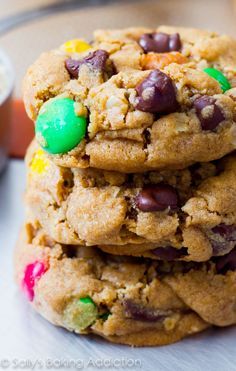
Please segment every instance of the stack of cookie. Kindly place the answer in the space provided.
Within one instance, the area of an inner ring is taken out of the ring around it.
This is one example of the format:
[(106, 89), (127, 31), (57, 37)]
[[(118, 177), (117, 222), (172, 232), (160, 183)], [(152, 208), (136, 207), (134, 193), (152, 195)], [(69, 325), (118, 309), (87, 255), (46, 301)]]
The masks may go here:
[(236, 323), (236, 160), (233, 152), (236, 146), (236, 125), (235, 121), (236, 101), (236, 41), (229, 37), (191, 29), (160, 27), (156, 30), (141, 28), (95, 32), (94, 42), (89, 44), (81, 40), (70, 40), (59, 48), (43, 55), (30, 67), (24, 81), (24, 102), (29, 116), (35, 123), (36, 138), (27, 152), (27, 221), (21, 234), (16, 252), (16, 272), (17, 280), (35, 309), (51, 322), (77, 333), (96, 333), (114, 342), (139, 346), (168, 344), (212, 326), (227, 326)]

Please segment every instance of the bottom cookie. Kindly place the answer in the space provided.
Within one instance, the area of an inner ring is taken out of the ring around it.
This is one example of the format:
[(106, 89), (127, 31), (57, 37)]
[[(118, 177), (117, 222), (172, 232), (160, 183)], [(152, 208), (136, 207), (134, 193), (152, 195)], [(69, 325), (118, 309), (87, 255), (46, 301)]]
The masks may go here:
[(236, 323), (236, 261), (236, 250), (232, 251), (227, 255), (205, 263), (151, 261), (150, 259), (122, 257), (106, 254), (93, 247), (69, 246), (58, 244), (52, 240), (41, 230), (35, 230), (31, 224), (27, 224), (21, 233), (15, 255), (15, 263), (16, 279), (35, 309), (44, 317), (54, 324), (82, 334), (95, 333), (113, 342), (139, 346), (149, 346), (169, 344), (178, 341), (184, 337), (201, 331), (212, 325), (225, 326)]

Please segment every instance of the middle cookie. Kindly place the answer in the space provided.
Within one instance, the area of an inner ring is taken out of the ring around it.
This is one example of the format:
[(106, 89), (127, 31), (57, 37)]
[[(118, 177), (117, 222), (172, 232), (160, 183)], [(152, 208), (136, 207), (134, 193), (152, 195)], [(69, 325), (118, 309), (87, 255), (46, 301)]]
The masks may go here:
[(236, 244), (236, 158), (233, 154), (213, 163), (198, 164), (184, 170), (147, 172), (142, 174), (125, 174), (116, 172), (91, 169), (71, 169), (59, 167), (49, 160), (42, 150), (33, 142), (28, 151), (26, 159), (28, 170), (28, 183), (26, 197), (30, 219), (40, 226), (55, 240), (60, 243), (67, 244), (96, 245), (103, 250), (112, 254), (123, 255), (143, 256), (155, 259), (170, 260), (179, 259), (189, 261), (207, 261), (213, 256), (224, 255), (233, 249)]

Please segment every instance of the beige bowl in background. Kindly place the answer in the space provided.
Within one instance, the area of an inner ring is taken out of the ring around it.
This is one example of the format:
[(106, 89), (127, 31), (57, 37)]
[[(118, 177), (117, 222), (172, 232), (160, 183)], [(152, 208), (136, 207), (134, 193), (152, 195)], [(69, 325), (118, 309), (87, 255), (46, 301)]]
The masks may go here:
[[(12, 65), (8, 57), (3, 50), (0, 49), (0, 173), (6, 165), (8, 155), (9, 147), (10, 131), (10, 127), (12, 107), (12, 94), (14, 82), (14, 74)], [(19, 129), (19, 136), (20, 134), (20, 127)]]

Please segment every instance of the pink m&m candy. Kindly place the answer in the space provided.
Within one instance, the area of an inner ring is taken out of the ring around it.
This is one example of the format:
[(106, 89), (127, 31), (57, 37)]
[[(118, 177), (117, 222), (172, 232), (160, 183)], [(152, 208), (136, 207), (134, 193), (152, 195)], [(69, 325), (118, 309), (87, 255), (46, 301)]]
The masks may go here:
[(39, 261), (35, 262), (27, 265), (25, 269), (24, 277), (22, 281), (22, 286), (23, 290), (30, 301), (34, 300), (34, 287), (36, 283), (46, 271), (46, 267), (44, 263)]

